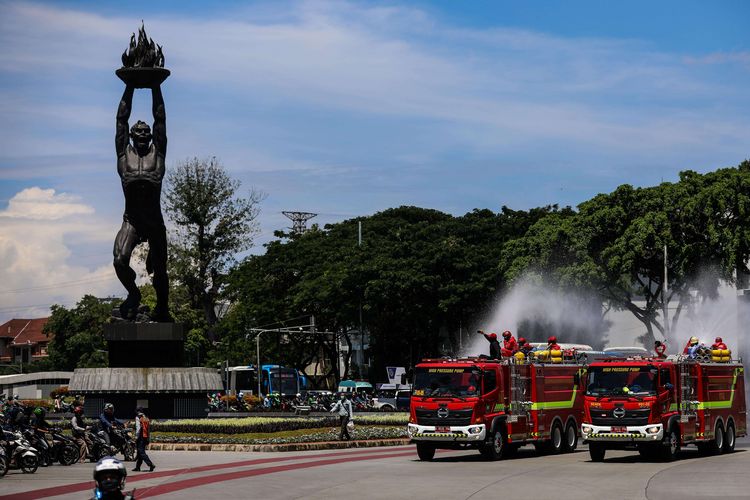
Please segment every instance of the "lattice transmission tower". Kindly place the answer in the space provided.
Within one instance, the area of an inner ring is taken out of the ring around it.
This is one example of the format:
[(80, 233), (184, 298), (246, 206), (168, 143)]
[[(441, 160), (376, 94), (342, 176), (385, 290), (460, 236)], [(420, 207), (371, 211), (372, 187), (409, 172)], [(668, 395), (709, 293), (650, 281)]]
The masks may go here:
[(317, 216), (319, 214), (306, 212), (284, 211), (281, 213), (292, 221), (293, 225), (291, 229), (296, 234), (303, 234), (307, 229), (306, 225), (307, 221)]

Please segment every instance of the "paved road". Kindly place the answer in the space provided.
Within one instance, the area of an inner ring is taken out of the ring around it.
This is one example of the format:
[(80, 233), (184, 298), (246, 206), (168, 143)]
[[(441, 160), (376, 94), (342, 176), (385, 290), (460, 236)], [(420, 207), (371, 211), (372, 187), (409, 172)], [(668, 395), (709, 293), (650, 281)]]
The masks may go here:
[[(531, 447), (522, 448), (516, 458), (497, 462), (483, 462), (476, 452), (442, 451), (432, 463), (418, 461), (414, 446), (291, 453), (155, 452), (151, 454), (158, 467), (154, 473), (129, 473), (127, 489), (136, 488), (137, 498), (184, 499), (199, 498), (231, 499), (240, 498), (288, 499), (300, 498), (361, 500), (372, 498), (415, 499), (495, 499), (499, 498), (550, 499), (647, 499), (651, 500), (720, 498), (725, 499), (750, 498), (750, 439), (741, 439), (734, 454), (703, 458), (689, 447), (680, 461), (670, 463), (644, 462), (637, 453), (609, 452), (604, 463), (591, 463), (585, 446), (576, 453), (556, 456), (537, 456)], [(56, 466), (40, 469), (34, 476), (11, 471), (0, 482), (0, 500), (41, 498), (72, 499), (89, 498), (92, 490), (92, 463), (68, 467)]]

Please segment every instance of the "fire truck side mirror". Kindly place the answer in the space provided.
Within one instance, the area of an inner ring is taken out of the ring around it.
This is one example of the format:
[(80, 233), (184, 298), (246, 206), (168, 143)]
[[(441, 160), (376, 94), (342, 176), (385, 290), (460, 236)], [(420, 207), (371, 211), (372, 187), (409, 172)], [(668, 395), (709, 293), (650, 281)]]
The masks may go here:
[(669, 390), (667, 391), (672, 391), (674, 388), (674, 386), (670, 383), (668, 382), (664, 384), (665, 389)]

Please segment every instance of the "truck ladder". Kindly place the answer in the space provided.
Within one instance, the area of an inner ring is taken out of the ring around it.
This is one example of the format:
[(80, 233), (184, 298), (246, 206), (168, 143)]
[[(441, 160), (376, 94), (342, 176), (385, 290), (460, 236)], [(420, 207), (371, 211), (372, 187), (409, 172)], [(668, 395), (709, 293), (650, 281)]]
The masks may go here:
[(687, 422), (691, 416), (696, 417), (696, 409), (694, 401), (695, 397), (694, 391), (695, 383), (695, 377), (692, 373), (691, 367), (692, 363), (686, 359), (682, 359), (678, 364), (679, 368), (680, 384), (680, 400), (679, 404), (681, 419), (682, 422)]
[(529, 411), (530, 407), (527, 403), (530, 397), (528, 391), (530, 384), (530, 377), (522, 375), (520, 366), (512, 361), (509, 366), (510, 380), (510, 394), (511, 398), (510, 411), (511, 414), (510, 419), (511, 422), (516, 421), (518, 417), (523, 415), (527, 417), (527, 426), (530, 421)]

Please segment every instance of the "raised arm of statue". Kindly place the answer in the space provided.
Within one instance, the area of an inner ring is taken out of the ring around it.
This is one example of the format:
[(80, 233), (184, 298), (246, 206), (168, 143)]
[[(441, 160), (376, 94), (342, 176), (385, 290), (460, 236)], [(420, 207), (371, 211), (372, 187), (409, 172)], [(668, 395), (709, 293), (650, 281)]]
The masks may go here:
[(153, 142), (156, 147), (157, 151), (162, 157), (166, 156), (167, 145), (166, 120), (165, 106), (160, 86), (157, 85), (152, 88), (152, 109), (154, 121), (152, 129), (153, 138)]
[(124, 155), (129, 142), (129, 129), (128, 122), (131, 112), (134, 88), (130, 86), (126, 86), (118, 108), (116, 120), (116, 136), (115, 140), (116, 144), (116, 151), (118, 158)]

